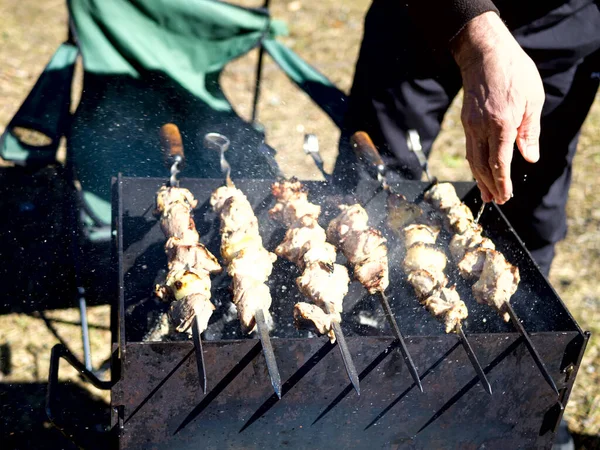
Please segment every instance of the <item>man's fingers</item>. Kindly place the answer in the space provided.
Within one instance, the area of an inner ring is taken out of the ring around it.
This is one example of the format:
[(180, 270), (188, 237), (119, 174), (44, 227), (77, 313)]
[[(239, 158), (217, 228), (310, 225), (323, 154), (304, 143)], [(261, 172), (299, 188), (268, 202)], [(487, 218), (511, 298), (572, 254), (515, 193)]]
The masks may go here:
[(528, 106), (526, 110), (521, 124), (518, 129), (517, 144), (520, 151), (524, 158), (529, 162), (534, 163), (538, 161), (540, 156), (539, 146), (541, 106), (532, 107)]
[(493, 177), (488, 164), (488, 145), (486, 141), (477, 138), (469, 133), (466, 133), (467, 159), (474, 177), (477, 181), (483, 201), (488, 202), (492, 201), (495, 197), (495, 185)]
[(510, 176), (510, 171), (513, 152), (517, 132), (509, 128), (498, 135), (489, 138), (489, 156), (488, 163), (492, 173), (496, 190), (494, 194), (494, 199), (496, 203), (503, 204), (511, 198), (513, 190), (512, 182)]

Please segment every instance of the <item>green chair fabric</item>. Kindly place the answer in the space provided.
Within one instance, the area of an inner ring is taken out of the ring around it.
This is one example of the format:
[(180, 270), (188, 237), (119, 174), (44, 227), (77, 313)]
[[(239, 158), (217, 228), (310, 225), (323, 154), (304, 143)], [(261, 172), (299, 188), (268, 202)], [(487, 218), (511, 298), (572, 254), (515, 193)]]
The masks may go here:
[[(266, 10), (248, 9), (214, 0), (67, 0), (75, 46), (64, 44), (54, 57), (11, 124), (28, 123), (54, 137), (67, 136), (69, 160), (83, 189), (83, 201), (88, 217), (85, 224), (107, 227), (110, 223), (110, 179), (120, 172), (127, 176), (164, 177), (169, 175), (158, 146), (158, 129), (166, 122), (176, 123), (181, 130), (186, 152), (186, 166), (183, 177), (221, 177), (218, 156), (203, 149), (202, 138), (206, 132), (219, 132), (228, 136), (232, 144), (227, 156), (232, 166), (232, 177), (267, 178), (273, 176), (259, 148), (265, 139), (263, 134), (236, 114), (220, 88), (219, 77), (224, 65), (261, 44), (296, 84), (300, 87), (340, 125), (345, 107), (346, 96), (321, 74), (275, 39), (287, 32), (285, 24), (270, 18)], [(84, 67), (84, 90), (75, 114), (68, 118), (68, 100), (74, 64), (79, 49)], [(3, 157), (24, 162), (33, 157), (33, 153), (11, 135), (10, 126), (4, 134), (0, 148)]]

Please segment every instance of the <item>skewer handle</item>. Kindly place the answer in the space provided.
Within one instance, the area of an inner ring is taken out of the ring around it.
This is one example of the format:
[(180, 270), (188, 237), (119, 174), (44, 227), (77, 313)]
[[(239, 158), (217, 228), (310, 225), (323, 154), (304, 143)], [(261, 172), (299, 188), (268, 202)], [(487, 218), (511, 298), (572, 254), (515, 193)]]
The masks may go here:
[(351, 136), (350, 141), (352, 147), (358, 159), (365, 164), (376, 169), (379, 177), (384, 177), (386, 172), (386, 165), (370, 137), (366, 132), (358, 131)]
[(177, 162), (182, 165), (184, 158), (184, 153), (181, 135), (178, 126), (172, 123), (168, 123), (161, 126), (159, 133), (161, 149), (165, 158), (165, 163), (169, 168), (173, 163)]

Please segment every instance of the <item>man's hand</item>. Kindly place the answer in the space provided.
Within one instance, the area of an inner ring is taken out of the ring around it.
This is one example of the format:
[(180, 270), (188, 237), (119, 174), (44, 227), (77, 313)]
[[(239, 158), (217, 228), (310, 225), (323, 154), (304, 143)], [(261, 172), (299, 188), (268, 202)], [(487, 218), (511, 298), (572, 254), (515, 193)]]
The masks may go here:
[(524, 158), (533, 163), (539, 159), (540, 116), (544, 100), (542, 81), (535, 65), (515, 40), (496, 13), (487, 12), (471, 20), (451, 42), (452, 53), (461, 71), (464, 90), (464, 98), (461, 117), (466, 136), (467, 156), (472, 172), (478, 184), (484, 202), (494, 201), (500, 205), (509, 200), (512, 194), (512, 183), (510, 177), (510, 168), (515, 140)]

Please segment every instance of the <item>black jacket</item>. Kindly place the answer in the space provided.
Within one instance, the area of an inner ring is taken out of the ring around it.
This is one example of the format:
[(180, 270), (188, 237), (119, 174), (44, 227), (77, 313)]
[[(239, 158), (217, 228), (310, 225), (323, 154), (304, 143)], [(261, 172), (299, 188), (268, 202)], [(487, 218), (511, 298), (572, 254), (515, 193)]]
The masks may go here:
[(437, 49), (446, 48), (451, 39), (458, 34), (468, 21), (485, 12), (493, 11), (499, 14), (509, 29), (513, 30), (518, 28), (546, 15), (551, 11), (566, 3), (572, 3), (574, 10), (598, 0), (466, 0), (405, 0), (412, 18), (430, 41), (431, 46)]

